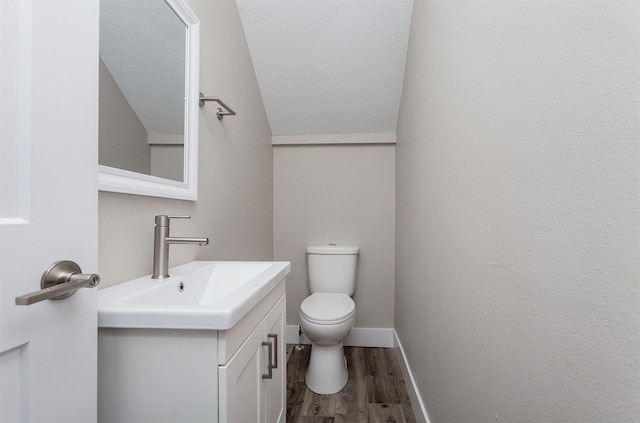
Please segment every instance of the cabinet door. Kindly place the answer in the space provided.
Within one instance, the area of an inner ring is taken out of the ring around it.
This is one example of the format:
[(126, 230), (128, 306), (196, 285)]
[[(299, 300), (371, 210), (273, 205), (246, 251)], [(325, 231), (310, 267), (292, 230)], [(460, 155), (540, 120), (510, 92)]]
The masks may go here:
[(226, 365), (219, 367), (220, 393), (219, 421), (231, 423), (263, 422), (264, 403), (262, 380), (262, 375), (267, 367), (267, 362), (263, 359), (264, 355), (262, 343), (265, 338), (265, 328), (262, 321)]
[(265, 423), (284, 423), (286, 416), (286, 398), (285, 394), (286, 368), (285, 354), (286, 356), (284, 337), (286, 301), (284, 294), (279, 301), (265, 318), (266, 336), (269, 341), (274, 342), (274, 360), (277, 364), (277, 368), (273, 368), (272, 379), (263, 379), (263, 389), (265, 413)]

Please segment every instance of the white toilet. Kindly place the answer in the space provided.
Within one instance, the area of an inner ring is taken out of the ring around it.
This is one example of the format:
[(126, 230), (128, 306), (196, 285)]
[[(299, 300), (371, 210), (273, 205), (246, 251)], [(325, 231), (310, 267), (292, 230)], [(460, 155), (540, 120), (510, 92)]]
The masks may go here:
[(306, 377), (306, 384), (309, 389), (318, 394), (332, 394), (341, 390), (347, 383), (348, 375), (345, 357), (343, 351), (343, 340), (347, 337), (355, 322), (355, 304), (351, 297), (355, 293), (357, 263), (359, 248), (355, 246), (328, 244), (330, 245), (315, 245), (306, 247), (310, 296), (303, 301), (300, 308), (300, 318), (303, 331), (312, 343), (310, 362)]

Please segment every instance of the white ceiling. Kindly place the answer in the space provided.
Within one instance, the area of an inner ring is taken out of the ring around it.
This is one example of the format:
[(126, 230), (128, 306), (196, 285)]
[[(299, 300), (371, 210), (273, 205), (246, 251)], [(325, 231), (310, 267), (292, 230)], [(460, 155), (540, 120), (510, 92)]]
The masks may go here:
[(237, 0), (238, 8), (273, 135), (373, 133), (395, 131), (403, 82), (408, 38), (413, 0)]
[(164, 1), (149, 0), (124, 1), (120, 0), (100, 0), (100, 56), (143, 125), (148, 132), (167, 134), (180, 134), (184, 133), (185, 61), (186, 25)]

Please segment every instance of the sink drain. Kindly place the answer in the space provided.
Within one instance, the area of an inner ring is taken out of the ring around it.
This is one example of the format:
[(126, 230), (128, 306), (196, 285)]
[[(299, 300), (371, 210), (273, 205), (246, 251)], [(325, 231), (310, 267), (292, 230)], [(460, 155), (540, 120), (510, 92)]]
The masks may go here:
[(180, 282), (178, 285), (178, 290), (179, 292), (183, 292), (185, 287), (185, 286), (183, 282)]

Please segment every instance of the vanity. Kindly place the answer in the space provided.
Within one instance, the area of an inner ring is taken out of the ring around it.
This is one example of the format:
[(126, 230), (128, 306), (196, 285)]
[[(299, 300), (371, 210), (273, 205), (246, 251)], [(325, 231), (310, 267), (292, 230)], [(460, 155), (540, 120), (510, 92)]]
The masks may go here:
[[(156, 216), (156, 226), (164, 229), (154, 243), (154, 274), (101, 290), (98, 294), (98, 421), (123, 423), (180, 422), (284, 422), (286, 417), (285, 398), (285, 284), (291, 265), (287, 262), (196, 261), (168, 269), (167, 247), (172, 243), (208, 244), (208, 239), (169, 238), (169, 215)], [(101, 191), (192, 201), (197, 201), (199, 106), (214, 98), (202, 97), (199, 90), (199, 20), (183, 0), (144, 1), (100, 0), (100, 117), (98, 184)]]
[(169, 270), (170, 278), (152, 280), (149, 276), (120, 284), (100, 291), (98, 302), (98, 422), (284, 422), (286, 418), (286, 369), (284, 336), (286, 300), (285, 286), (290, 267), (289, 262), (190, 262)]

